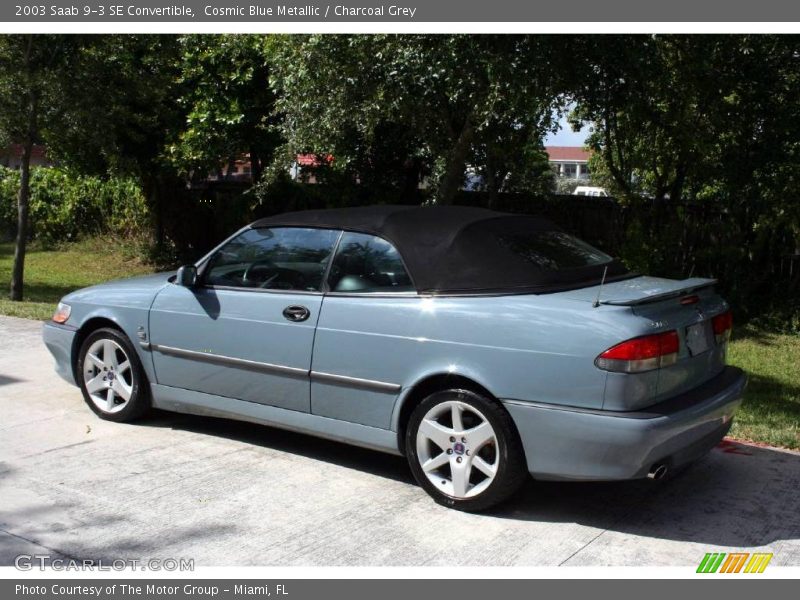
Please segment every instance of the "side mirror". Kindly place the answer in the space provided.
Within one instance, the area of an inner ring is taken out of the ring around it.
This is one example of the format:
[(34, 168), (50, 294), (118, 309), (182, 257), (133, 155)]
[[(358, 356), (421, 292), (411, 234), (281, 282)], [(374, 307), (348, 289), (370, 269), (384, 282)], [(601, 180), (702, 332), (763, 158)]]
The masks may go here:
[(189, 288), (194, 287), (197, 280), (197, 268), (193, 265), (184, 265), (178, 269), (175, 282), (178, 285)]

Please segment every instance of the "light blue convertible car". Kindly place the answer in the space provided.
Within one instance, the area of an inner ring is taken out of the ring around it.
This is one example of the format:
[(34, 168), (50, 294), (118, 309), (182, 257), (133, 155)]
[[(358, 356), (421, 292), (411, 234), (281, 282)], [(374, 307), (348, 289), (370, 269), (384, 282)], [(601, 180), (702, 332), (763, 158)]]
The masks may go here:
[(696, 278), (679, 281), (639, 276), (614, 259), (541, 219), (472, 208), (378, 206), (290, 213), (264, 219), (242, 229), (196, 263), (170, 273), (113, 282), (77, 291), (64, 297), (43, 335), (60, 375), (79, 386), (89, 407), (102, 418), (121, 422), (141, 416), (151, 408), (253, 421), (406, 456), (417, 481), (438, 503), (465, 510), (482, 510), (511, 496), (527, 478), (581, 480), (657, 479), (709, 451), (726, 434), (747, 382), (742, 371), (724, 364), (732, 324), (729, 307), (714, 291), (714, 280)]

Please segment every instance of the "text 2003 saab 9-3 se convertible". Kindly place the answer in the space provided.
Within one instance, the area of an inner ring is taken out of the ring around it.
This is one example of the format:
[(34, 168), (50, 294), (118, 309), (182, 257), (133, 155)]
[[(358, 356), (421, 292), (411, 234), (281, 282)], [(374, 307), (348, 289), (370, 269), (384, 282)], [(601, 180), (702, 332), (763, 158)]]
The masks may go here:
[(668, 470), (700, 457), (722, 439), (741, 400), (746, 380), (741, 370), (724, 365), (732, 323), (730, 310), (709, 279), (669, 280), (636, 275), (607, 255), (541, 219), (462, 207), (405, 207), (379, 206), (290, 213), (263, 219), (236, 233), (195, 264), (183, 267), (175, 274), (161, 274), (109, 283), (69, 293), (43, 331), (61, 376), (79, 385), (90, 408), (103, 419), (125, 421), (143, 415), (149, 407), (263, 423), (406, 456), (418, 483), (439, 503), (464, 510), (481, 510), (508, 498), (531, 475), (539, 479), (616, 480), (663, 476)]

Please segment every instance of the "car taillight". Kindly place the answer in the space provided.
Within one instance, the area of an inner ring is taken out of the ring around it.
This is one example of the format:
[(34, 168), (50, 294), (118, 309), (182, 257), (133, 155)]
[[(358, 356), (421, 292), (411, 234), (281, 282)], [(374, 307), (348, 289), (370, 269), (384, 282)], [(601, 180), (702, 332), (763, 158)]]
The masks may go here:
[(727, 342), (731, 335), (733, 323), (732, 312), (729, 310), (712, 318), (712, 327), (716, 338), (717, 344), (721, 344)]
[(595, 360), (595, 365), (601, 369), (614, 372), (635, 373), (656, 369), (673, 364), (677, 361), (679, 346), (679, 340), (677, 331), (673, 330), (667, 332), (635, 338), (625, 341), (610, 348), (598, 356)]

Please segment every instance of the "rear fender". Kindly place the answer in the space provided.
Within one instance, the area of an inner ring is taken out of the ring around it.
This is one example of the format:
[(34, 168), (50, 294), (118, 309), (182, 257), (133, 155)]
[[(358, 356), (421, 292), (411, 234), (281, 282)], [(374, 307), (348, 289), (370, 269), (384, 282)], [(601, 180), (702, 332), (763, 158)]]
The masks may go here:
[(467, 365), (460, 365), (449, 364), (434, 366), (419, 372), (412, 378), (408, 384), (404, 384), (394, 406), (391, 419), (391, 431), (400, 431), (400, 417), (405, 405), (414, 395), (414, 391), (426, 382), (439, 377), (454, 377), (466, 379), (486, 390), (491, 394), (492, 390), (489, 384), (489, 380), (480, 369)]

